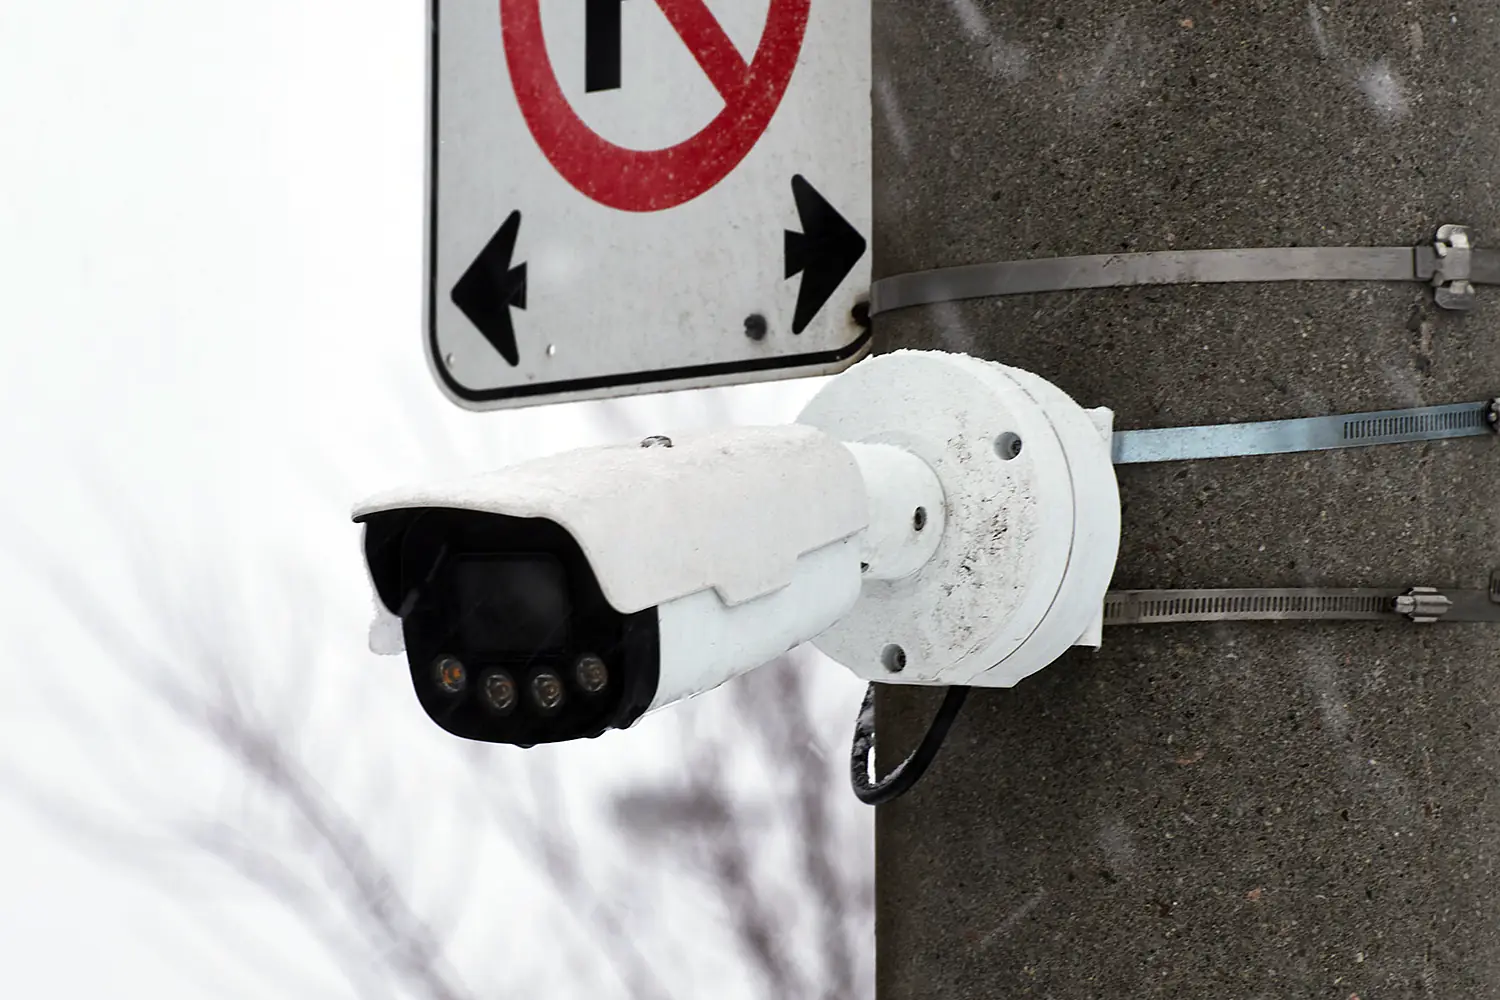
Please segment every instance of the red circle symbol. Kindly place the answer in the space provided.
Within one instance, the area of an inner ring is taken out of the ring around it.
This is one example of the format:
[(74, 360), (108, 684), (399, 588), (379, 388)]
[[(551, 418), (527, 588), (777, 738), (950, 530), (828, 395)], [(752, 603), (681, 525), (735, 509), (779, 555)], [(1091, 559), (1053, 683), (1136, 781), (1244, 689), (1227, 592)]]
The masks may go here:
[(506, 61), (520, 110), (538, 146), (560, 175), (582, 193), (601, 204), (624, 211), (658, 211), (681, 205), (711, 189), (741, 162), (767, 128), (789, 85), (805, 34), (811, 0), (771, 0), (766, 29), (752, 61), (747, 65), (703, 0), (655, 0), (725, 103), (723, 110), (697, 134), (677, 145), (657, 150), (639, 150), (615, 145), (597, 134), (581, 120), (564, 95), (547, 54), (537, 0), (499, 0)]

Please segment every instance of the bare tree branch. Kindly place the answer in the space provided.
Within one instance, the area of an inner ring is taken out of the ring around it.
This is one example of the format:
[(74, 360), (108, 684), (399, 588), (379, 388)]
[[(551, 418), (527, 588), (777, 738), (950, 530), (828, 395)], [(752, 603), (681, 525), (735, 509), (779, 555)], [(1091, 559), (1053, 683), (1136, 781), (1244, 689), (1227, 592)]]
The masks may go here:
[(826, 975), (824, 997), (828, 1000), (855, 1000), (857, 988), (854, 953), (846, 927), (846, 917), (859, 906), (856, 892), (845, 883), (833, 862), (830, 846), (836, 839), (830, 810), (829, 782), (815, 779), (828, 774), (827, 758), (818, 748), (820, 736), (809, 713), (809, 701), (801, 665), (784, 658), (747, 679), (743, 696), (750, 709), (746, 716), (752, 731), (763, 741), (767, 757), (781, 762), (784, 773), (799, 776), (790, 788), (791, 809), (805, 882), (822, 905), (814, 906)]
[[(138, 592), (158, 641), (143, 641), (125, 616), (83, 574), (46, 553), (27, 561), (115, 664), (188, 732), (219, 753), (238, 777), (239, 802), (170, 826), (178, 838), (279, 902), (340, 967), (357, 995), (379, 1000), (396, 992), (436, 1000), (467, 1000), (474, 995), (449, 965), (441, 916), (430, 920), (401, 886), (395, 859), (365, 834), (367, 829), (319, 780), (337, 758), (300, 749), (313, 710), (303, 691), (315, 666), (313, 616), (298, 612), (315, 602), (318, 587), (295, 565), (277, 569), (294, 592), (269, 663), (260, 662), (246, 625), (246, 605), (227, 580), (174, 577), (159, 572), (147, 531), (122, 532), (133, 548)], [(847, 1000), (868, 996), (873, 897), (868, 878), (851, 874), (831, 796), (839, 791), (812, 714), (808, 687), (796, 664), (780, 663), (736, 682), (728, 725), (694, 727), (688, 711), (678, 779), (636, 783), (613, 796), (610, 816), (623, 842), (672, 846), (671, 860), (723, 910), (726, 939), (748, 965), (763, 997)], [(663, 972), (682, 963), (658, 958), (682, 941), (642, 942), (630, 908), (589, 875), (597, 844), (582, 844), (552, 754), (528, 752), (520, 781), (506, 780), (507, 796), (496, 796), (495, 768), (511, 766), (518, 757), (476, 744), (465, 753), (480, 804), (495, 830), (532, 861), (531, 868), (547, 879), (581, 940), (593, 943), (590, 971), (607, 967), (630, 1000), (672, 1000), (674, 992)], [(784, 831), (795, 846), (798, 878), (764, 877), (766, 830)], [(769, 789), (740, 787), (735, 780), (747, 752), (777, 778)], [(819, 959), (814, 968), (800, 962), (790, 934), (799, 921), (812, 925)], [(110, 823), (100, 821), (91, 832), (107, 837)], [(365, 755), (354, 767), (380, 767)]]
[[(177, 670), (143, 644), (86, 580), (54, 558), (41, 563), (52, 590), (105, 649), (110, 650), (125, 672), (189, 727), (201, 733), (260, 786), (270, 792), (301, 829), (314, 857), (320, 861), (326, 885), (335, 892), (346, 919), (364, 941), (369, 954), (356, 958), (339, 951), (334, 956), (345, 962), (378, 960), (419, 995), (437, 1000), (465, 1000), (473, 995), (445, 968), (440, 943), (395, 885), (389, 871), (353, 822), (292, 757), (276, 727), (251, 714), (237, 693), (235, 680), (219, 650), (233, 633), (227, 631), (216, 637), (192, 617), (171, 620), (167, 632), (182, 635), (186, 641), (176, 647), (191, 669)], [(255, 882), (288, 904), (289, 909), (318, 931), (303, 898), (289, 893), (285, 877), (267, 878), (269, 868), (255, 867)], [(243, 853), (225, 849), (222, 840), (211, 839), (202, 845), (233, 867), (249, 875)], [(204, 689), (196, 691), (181, 681), (184, 675), (194, 677)]]
[(533, 807), (529, 812), (500, 806), (483, 778), (489, 770), (481, 764), (474, 772), (484, 787), (485, 802), (490, 806), (492, 818), (516, 846), (529, 853), (563, 898), (570, 920), (607, 955), (611, 966), (630, 998), (670, 1000), (673, 994), (635, 939), (619, 906), (604, 898), (585, 877), (580, 844), (567, 813), (552, 759), (542, 754), (526, 762)]
[(680, 786), (633, 788), (615, 796), (613, 818), (638, 842), (687, 841), (695, 850), (677, 853), (678, 860), (696, 859), (697, 871), (725, 901), (738, 942), (765, 982), (767, 996), (806, 996), (812, 993), (786, 948), (784, 927), (790, 921), (752, 875), (750, 860), (756, 852), (747, 835), (755, 825), (743, 797), (732, 794), (725, 757), (726, 746), (743, 736), (760, 745), (760, 758), (777, 777), (789, 801), (774, 812), (777, 824), (792, 824), (791, 839), (798, 845), (803, 877), (798, 886), (808, 891), (823, 967), (816, 994), (834, 1000), (859, 996), (860, 983), (855, 956), (859, 950), (848, 931), (851, 916), (873, 917), (873, 899), (862, 899), (857, 886), (847, 885), (833, 859), (838, 849), (829, 803), (831, 772), (807, 707), (808, 696), (799, 666), (784, 659), (734, 681), (733, 728), (716, 740), (689, 737), (684, 748), (687, 780)]

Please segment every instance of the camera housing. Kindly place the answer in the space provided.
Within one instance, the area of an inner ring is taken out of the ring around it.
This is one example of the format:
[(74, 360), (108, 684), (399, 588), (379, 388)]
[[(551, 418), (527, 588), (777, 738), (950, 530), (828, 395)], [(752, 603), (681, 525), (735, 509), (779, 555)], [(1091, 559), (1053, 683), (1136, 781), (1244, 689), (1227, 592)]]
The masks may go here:
[[(440, 727), (462, 738), (524, 745), (572, 740), (628, 726), (652, 709), (707, 690), (792, 648), (827, 628), (856, 602), (871, 554), (860, 546), (870, 519), (861, 464), (852, 451), (813, 427), (794, 426), (728, 429), (651, 447), (629, 445), (575, 450), (455, 483), (387, 493), (357, 508), (372, 585), (384, 610), (399, 618), (412, 681), (423, 709)], [(927, 500), (940, 510), (942, 499), (932, 478)]]

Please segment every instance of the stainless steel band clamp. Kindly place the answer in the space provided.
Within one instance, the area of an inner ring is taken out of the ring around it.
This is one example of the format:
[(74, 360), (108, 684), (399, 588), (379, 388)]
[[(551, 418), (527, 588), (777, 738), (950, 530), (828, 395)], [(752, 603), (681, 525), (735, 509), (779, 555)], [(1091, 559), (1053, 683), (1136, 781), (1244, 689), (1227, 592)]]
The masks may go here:
[(1104, 625), (1116, 625), (1278, 620), (1283, 621), (1344, 620), (1403, 621), (1422, 624), (1441, 622), (1477, 622), (1500, 623), (1500, 569), (1492, 573), (1488, 590), (1441, 590), (1427, 586), (1404, 589), (1296, 588), (1161, 590), (1113, 590), (1106, 595)]
[(913, 306), (991, 296), (1145, 285), (1326, 280), (1417, 281), (1432, 284), (1438, 306), (1448, 310), (1468, 310), (1475, 304), (1477, 284), (1500, 284), (1500, 250), (1476, 250), (1466, 226), (1442, 225), (1433, 243), (1409, 247), (1289, 247), (1137, 252), (1006, 261), (935, 269), (896, 275), (872, 282), (870, 313), (875, 315)]
[[(1500, 569), (1491, 574), (1488, 590), (1440, 590), (1430, 587), (1378, 589), (1320, 588), (1266, 588), (1111, 591), (1106, 595), (1104, 625), (1273, 620), (1347, 620), (1500, 623)], [(1500, 398), (1480, 402), (1287, 420), (1115, 432), (1112, 443), (1114, 463), (1124, 464), (1307, 451), (1474, 436), (1500, 432), (1500, 402)]]
[(1112, 436), (1112, 458), (1116, 465), (1315, 451), (1479, 436), (1500, 432), (1500, 397), (1482, 401), (1350, 414), (1242, 423), (1116, 431)]

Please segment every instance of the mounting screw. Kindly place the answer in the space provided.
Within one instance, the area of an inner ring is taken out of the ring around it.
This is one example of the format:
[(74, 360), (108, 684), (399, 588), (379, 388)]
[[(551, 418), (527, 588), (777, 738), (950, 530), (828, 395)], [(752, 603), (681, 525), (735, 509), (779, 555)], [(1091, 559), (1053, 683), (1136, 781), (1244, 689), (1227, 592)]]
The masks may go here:
[(883, 650), (881, 656), (882, 665), (888, 673), (900, 673), (905, 669), (907, 660), (905, 651), (899, 644), (889, 644)]
[(658, 435), (653, 435), (643, 439), (641, 443), (641, 448), (669, 448), (673, 447), (673, 442), (669, 437)]
[(766, 318), (762, 315), (757, 313), (746, 317), (744, 321), (744, 329), (746, 336), (755, 341), (759, 341), (765, 338), (768, 332), (768, 324)]
[(995, 449), (1000, 458), (1005, 461), (1015, 460), (1021, 454), (1023, 446), (1022, 439), (1013, 432), (1005, 432), (997, 437), (995, 443)]
[(928, 519), (928, 513), (925, 507), (920, 506), (915, 509), (913, 517), (913, 530), (920, 533), (926, 526)]

